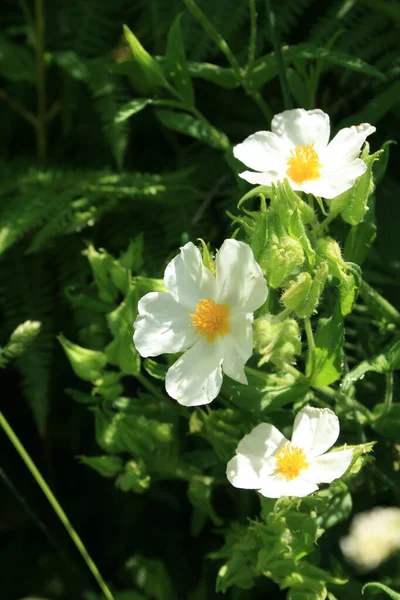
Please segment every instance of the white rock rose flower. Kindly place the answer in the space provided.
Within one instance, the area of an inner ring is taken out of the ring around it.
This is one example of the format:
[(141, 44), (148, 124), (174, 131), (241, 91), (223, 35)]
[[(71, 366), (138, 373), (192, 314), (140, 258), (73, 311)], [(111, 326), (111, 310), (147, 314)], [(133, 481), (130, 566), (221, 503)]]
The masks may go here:
[(340, 540), (340, 545), (343, 553), (348, 560), (352, 562), (362, 571), (366, 572), (374, 569), (397, 550), (400, 549), (400, 508), (392, 507), (376, 507), (370, 511), (364, 512), (355, 516), (351, 524), (348, 536)]
[(340, 428), (338, 418), (331, 410), (306, 407), (296, 415), (291, 443), (289, 442), (277, 428), (270, 424), (260, 424), (241, 440), (236, 450), (236, 456), (228, 462), (226, 474), (231, 484), (237, 488), (258, 490), (264, 497), (273, 498), (292, 496), (303, 497), (317, 490), (317, 483), (329, 483), (343, 475), (352, 461), (353, 451), (350, 449), (326, 452), (337, 440)]
[(240, 173), (240, 177), (253, 184), (270, 185), (287, 178), (293, 190), (298, 190), (328, 199), (331, 199), (352, 187), (356, 179), (366, 171), (366, 165), (358, 156), (367, 137), (377, 129), (367, 123), (341, 129), (330, 143), (330, 120), (328, 115), (319, 109), (308, 111), (300, 108), (286, 111), (275, 116), (271, 124), (271, 131), (260, 131), (250, 136), (242, 143), (234, 147), (233, 152), (235, 157), (253, 170)]
[(267, 297), (267, 283), (249, 245), (232, 239), (224, 241), (216, 257), (215, 266), (215, 275), (203, 265), (201, 253), (191, 241), (181, 248), (180, 254), (167, 265), (164, 276), (164, 283), (168, 291), (147, 293), (138, 303), (138, 316), (134, 324), (134, 343), (139, 353), (144, 357), (152, 357), (165, 353), (174, 353), (187, 350), (169, 369), (166, 376), (166, 392), (184, 406), (196, 406), (210, 403), (218, 394), (222, 384), (223, 373), (240, 383), (247, 384), (244, 365), (253, 353), (253, 339), (252, 324), (254, 311), (264, 303)]

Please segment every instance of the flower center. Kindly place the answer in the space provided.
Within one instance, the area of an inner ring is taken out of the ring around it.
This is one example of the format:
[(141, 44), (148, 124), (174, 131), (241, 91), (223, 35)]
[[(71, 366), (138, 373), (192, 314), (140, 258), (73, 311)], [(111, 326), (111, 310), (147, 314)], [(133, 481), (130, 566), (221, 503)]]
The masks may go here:
[(297, 146), (293, 151), (292, 149), (287, 162), (288, 167), (287, 170), (287, 174), (295, 183), (302, 183), (308, 180), (317, 180), (320, 176), (320, 170), (321, 166), (317, 152), (314, 149), (313, 145), (306, 145), (302, 146)]
[(278, 473), (284, 476), (288, 480), (292, 480), (299, 476), (301, 470), (308, 468), (309, 464), (307, 462), (305, 454), (301, 448), (294, 446), (290, 443), (286, 443), (276, 454), (276, 466)]
[(196, 332), (202, 334), (209, 342), (213, 342), (218, 335), (223, 336), (227, 335), (230, 329), (229, 316), (230, 310), (230, 306), (226, 304), (218, 304), (209, 299), (201, 299), (196, 306), (196, 312), (188, 315), (193, 318), (190, 326), (196, 328)]

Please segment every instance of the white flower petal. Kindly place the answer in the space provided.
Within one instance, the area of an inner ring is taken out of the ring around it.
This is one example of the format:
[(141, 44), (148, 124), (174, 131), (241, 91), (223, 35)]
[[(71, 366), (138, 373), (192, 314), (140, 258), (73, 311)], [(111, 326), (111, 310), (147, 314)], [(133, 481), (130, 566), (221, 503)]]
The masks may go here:
[(205, 298), (209, 298), (213, 299), (215, 292), (215, 280), (211, 272), (203, 265), (200, 250), (192, 243), (190, 242), (181, 248), (180, 254), (170, 261), (166, 268), (164, 276), (164, 284), (174, 299), (183, 306), (190, 312), (195, 312), (195, 308), (200, 299)]
[(376, 128), (366, 123), (364, 123), (356, 127), (354, 126), (345, 128), (339, 131), (329, 144), (321, 157), (324, 165), (334, 164), (339, 166), (358, 157), (361, 149), (367, 137), (376, 131)]
[(356, 159), (347, 163), (339, 168), (335, 171), (328, 171), (329, 165), (321, 171), (321, 177), (317, 180), (312, 180), (306, 181), (302, 184), (296, 184), (291, 181), (291, 187), (295, 190), (299, 190), (319, 196), (327, 199), (331, 199), (348, 190), (353, 186), (357, 178), (361, 176), (366, 170), (366, 165), (362, 159)]
[(252, 355), (253, 351), (253, 336), (252, 327), (253, 317), (251, 314), (234, 316), (230, 321), (230, 331), (223, 339), (225, 350), (223, 365), (223, 369), (224, 373), (236, 381), (247, 385), (247, 378), (244, 371), (244, 365)]
[(319, 109), (308, 111), (301, 109), (294, 109), (285, 111), (275, 116), (272, 121), (271, 126), (272, 132), (282, 137), (286, 140), (293, 146), (313, 145), (317, 151), (323, 148), (328, 144), (330, 133), (330, 123), (329, 116)]
[(199, 340), (196, 344), (177, 360), (169, 369), (166, 376), (166, 390), (169, 395), (181, 404), (185, 406), (196, 406), (210, 403), (218, 394), (222, 384), (222, 371), (221, 367), (223, 358), (224, 348), (221, 338), (217, 338), (213, 343), (207, 342), (204, 338)]
[(288, 443), (288, 441), (282, 433), (274, 426), (270, 424), (262, 423), (257, 426), (239, 442), (236, 452), (247, 456), (265, 458), (270, 457), (282, 446)]
[(216, 302), (229, 304), (233, 312), (237, 310), (241, 312), (253, 312), (265, 302), (268, 293), (266, 281), (249, 245), (233, 239), (229, 239), (224, 241), (216, 257)]
[(270, 186), (274, 183), (283, 180), (284, 176), (281, 171), (269, 171), (264, 173), (248, 171), (241, 172), (238, 176), (252, 184), (256, 184), (261, 185)]
[(338, 419), (334, 412), (329, 409), (321, 409), (310, 407), (304, 407), (296, 416), (294, 424), (292, 439), (292, 444), (303, 449), (307, 456), (312, 457), (319, 456), (328, 450), (336, 441), (339, 435), (340, 428)]
[(263, 460), (259, 458), (249, 457), (242, 455), (237, 455), (229, 461), (227, 465), (226, 474), (227, 478), (231, 484), (235, 487), (243, 489), (259, 489), (262, 485), (262, 481), (260, 477), (260, 472), (263, 465)]
[(290, 480), (288, 480), (280, 476), (272, 475), (263, 478), (263, 483), (262, 487), (259, 491), (261, 495), (270, 498), (276, 498), (288, 496), (304, 497), (318, 490), (318, 486), (314, 483), (304, 480), (300, 477)]
[(134, 345), (142, 357), (157, 356), (163, 353), (173, 353), (181, 351), (193, 345), (197, 338), (194, 328), (190, 327), (191, 319), (187, 310), (175, 301), (169, 293), (161, 292), (151, 292), (142, 297), (138, 304), (138, 316), (134, 324)]
[(261, 131), (247, 137), (244, 141), (233, 148), (233, 152), (234, 156), (248, 167), (257, 171), (265, 172), (278, 168), (286, 162), (286, 157), (289, 151), (289, 149), (283, 140), (273, 133), (265, 131)]
[(301, 477), (304, 479), (313, 483), (330, 483), (344, 474), (350, 465), (353, 457), (353, 451), (351, 450), (342, 450), (330, 452), (311, 460), (309, 468), (301, 472)]

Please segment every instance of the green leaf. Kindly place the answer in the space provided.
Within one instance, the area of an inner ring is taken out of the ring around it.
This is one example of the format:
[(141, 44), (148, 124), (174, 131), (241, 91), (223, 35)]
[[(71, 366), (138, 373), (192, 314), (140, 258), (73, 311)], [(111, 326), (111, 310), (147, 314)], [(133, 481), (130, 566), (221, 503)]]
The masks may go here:
[(346, 202), (341, 214), (342, 218), (348, 223), (354, 226), (361, 222), (365, 215), (368, 209), (368, 199), (373, 190), (372, 169), (374, 162), (378, 160), (382, 150), (379, 151), (372, 155), (368, 156), (369, 148), (368, 142), (366, 143), (362, 158), (364, 158), (367, 168), (364, 174), (357, 179), (353, 187), (342, 195), (346, 197)]
[(4, 36), (0, 36), (0, 74), (5, 78), (11, 81), (20, 82), (35, 82), (35, 64), (33, 55), (24, 45), (11, 42)]
[(146, 358), (143, 363), (143, 366), (149, 375), (156, 379), (165, 380), (166, 374), (168, 367), (165, 365), (157, 363), (154, 359)]
[(393, 600), (400, 600), (400, 593), (396, 592), (387, 586), (379, 582), (370, 582), (366, 584), (362, 587), (362, 592), (364, 595), (364, 591), (369, 588), (382, 590), (383, 591)]
[(116, 123), (121, 123), (125, 121), (135, 114), (143, 110), (147, 106), (151, 105), (156, 106), (164, 106), (174, 108), (178, 108), (185, 109), (185, 103), (174, 100), (163, 99), (143, 98), (136, 98), (131, 100), (122, 106), (116, 114), (114, 121)]
[(214, 525), (219, 526), (224, 522), (218, 516), (214, 510), (211, 503), (211, 498), (213, 478), (209, 477), (195, 478), (189, 483), (188, 494), (189, 499), (193, 506), (206, 516), (210, 518)]
[[(361, 59), (345, 53), (336, 51), (310, 44), (305, 43), (294, 46), (286, 46), (282, 47), (282, 52), (286, 67), (292, 64), (299, 59), (316, 60), (340, 67), (376, 78), (384, 80), (385, 76), (382, 72)], [(247, 83), (250, 88), (257, 89), (278, 75), (278, 69), (276, 57), (274, 52), (273, 52), (256, 60), (252, 69), (247, 78)]]
[(99, 378), (107, 363), (107, 358), (103, 352), (87, 349), (72, 343), (62, 335), (58, 335), (58, 339), (62, 346), (76, 375), (82, 379), (93, 382)]
[(137, 38), (129, 28), (128, 26), (123, 25), (124, 36), (131, 50), (133, 57), (133, 59), (145, 78), (150, 89), (157, 89), (157, 87), (165, 87), (168, 85), (165, 79), (162, 69), (157, 62), (144, 48)]
[(326, 386), (331, 384), (340, 378), (343, 362), (344, 325), (339, 303), (337, 303), (332, 316), (326, 319), (320, 319), (318, 325), (315, 337), (315, 347), (314, 358), (311, 352), (308, 354), (306, 371), (310, 378), (311, 385), (316, 386)]
[(186, 57), (184, 40), (181, 25), (182, 14), (178, 14), (172, 24), (168, 34), (166, 54), (166, 63), (169, 76), (187, 106), (192, 107), (194, 104), (194, 91), (187, 63)]
[(160, 122), (166, 127), (199, 140), (212, 147), (221, 150), (227, 150), (231, 147), (229, 141), (224, 133), (218, 130), (208, 123), (185, 113), (166, 110), (159, 110), (155, 113)]
[(166, 568), (160, 560), (146, 558), (138, 554), (128, 561), (127, 568), (132, 572), (133, 580), (137, 587), (143, 590), (146, 594), (146, 598), (150, 598), (156, 600), (176, 600), (177, 596), (175, 592), (175, 586), (173, 585)]
[(400, 104), (400, 81), (395, 81), (363, 106), (362, 110), (355, 114), (354, 114), (340, 122), (339, 129), (343, 127), (349, 126), (355, 123), (360, 123), (367, 122), (375, 124), (379, 122), (386, 114)]
[[(355, 226), (352, 226), (346, 238), (344, 249), (344, 259), (361, 266), (364, 262), (375, 239), (377, 231), (375, 213), (375, 200), (374, 195), (370, 195), (368, 202), (368, 210), (363, 220)], [(378, 160), (378, 165), (381, 163)]]
[(233, 69), (221, 67), (210, 63), (189, 62), (188, 65), (190, 75), (194, 78), (200, 78), (211, 82), (221, 87), (228, 89), (233, 89), (239, 86), (240, 83), (236, 77)]
[(106, 455), (104, 456), (89, 457), (87, 456), (80, 456), (80, 461), (84, 464), (92, 468), (105, 477), (113, 477), (119, 473), (123, 468), (123, 462), (121, 458), (116, 456), (110, 456)]
[(396, 443), (400, 443), (400, 404), (391, 404), (388, 408), (382, 403), (378, 403), (374, 409), (374, 414), (384, 413), (373, 422), (373, 426), (376, 431), (384, 437), (388, 438)]
[(86, 62), (74, 51), (58, 51), (50, 54), (51, 59), (69, 75), (74, 79), (78, 81), (87, 81), (89, 72)]
[(360, 362), (355, 368), (345, 375), (341, 385), (343, 393), (347, 393), (352, 384), (363, 378), (367, 372), (371, 371), (383, 374), (400, 368), (400, 340), (397, 340), (383, 352), (370, 359)]

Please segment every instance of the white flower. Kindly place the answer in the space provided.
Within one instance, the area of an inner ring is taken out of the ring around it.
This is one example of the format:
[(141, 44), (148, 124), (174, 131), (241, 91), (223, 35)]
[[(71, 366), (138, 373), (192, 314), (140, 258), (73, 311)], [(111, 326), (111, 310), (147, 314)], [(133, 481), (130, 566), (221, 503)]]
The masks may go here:
[(218, 394), (222, 384), (222, 372), (240, 383), (247, 384), (244, 366), (253, 352), (253, 335), (252, 330), (253, 312), (265, 302), (267, 295), (267, 286), (260, 267), (255, 260), (250, 246), (233, 238), (224, 241), (216, 257), (216, 275), (203, 265), (200, 251), (190, 242), (181, 248), (181, 252), (166, 267), (163, 281), (169, 293), (148, 293), (139, 301), (138, 316), (135, 322), (134, 343), (140, 354), (145, 357), (188, 350), (169, 369), (166, 376), (166, 392), (184, 406), (195, 406), (210, 403)]
[(366, 123), (341, 129), (329, 144), (330, 124), (329, 116), (319, 109), (308, 111), (301, 109), (287, 110), (275, 116), (271, 124), (271, 132), (261, 131), (250, 136), (242, 143), (234, 147), (233, 151), (236, 158), (255, 171), (245, 171), (239, 176), (253, 184), (270, 185), (287, 178), (293, 189), (331, 199), (352, 187), (356, 179), (366, 171), (366, 165), (358, 156), (366, 138), (377, 129)]
[(331, 410), (306, 407), (299, 412), (295, 419), (291, 443), (272, 424), (260, 424), (241, 440), (236, 450), (236, 456), (230, 460), (227, 466), (227, 478), (233, 486), (244, 489), (257, 489), (264, 497), (275, 498), (286, 496), (294, 496), (303, 497), (317, 490), (317, 483), (329, 483), (343, 475), (350, 465), (353, 454), (353, 450), (342, 450), (325, 453), (337, 440), (340, 428), (338, 418)]
[(348, 560), (356, 564), (361, 571), (369, 571), (377, 567), (400, 547), (400, 509), (393, 507), (378, 507), (369, 511), (361, 513), (355, 516), (350, 527), (350, 531), (348, 536), (340, 540), (340, 545), (343, 553)]

